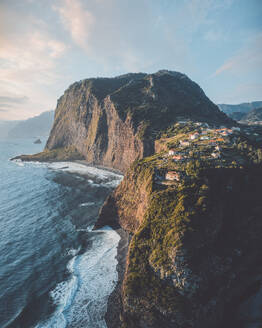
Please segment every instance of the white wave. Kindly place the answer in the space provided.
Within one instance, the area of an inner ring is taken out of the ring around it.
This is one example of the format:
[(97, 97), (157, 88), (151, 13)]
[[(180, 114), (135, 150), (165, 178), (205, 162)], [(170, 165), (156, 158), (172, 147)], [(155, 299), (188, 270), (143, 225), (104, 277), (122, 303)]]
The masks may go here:
[(19, 166), (24, 166), (24, 164), (21, 159), (19, 159), (11, 160), (11, 158), (8, 160), (14, 163)]
[(87, 203), (83, 203), (79, 205), (79, 207), (83, 207), (95, 205), (95, 202), (85, 202)]
[(94, 167), (92, 166), (88, 166), (83, 164), (71, 162), (57, 162), (53, 163), (48, 163), (47, 166), (52, 169), (57, 170), (61, 170), (73, 173), (84, 174), (82, 175), (87, 175), (87, 174), (91, 176), (98, 177), (103, 180), (110, 179), (108, 178), (113, 178), (122, 179), (122, 175), (106, 170), (99, 168)]
[[(29, 162), (24, 162), (19, 159), (16, 160), (13, 160), (14, 163), (20, 166), (30, 165), (38, 167), (46, 167), (52, 170), (56, 171), (60, 171), (72, 173), (76, 173), (83, 176), (87, 176), (89, 177), (88, 181), (91, 185), (95, 187), (102, 186), (116, 188), (123, 178), (122, 174), (119, 174), (103, 169), (78, 163), (70, 162), (56, 162), (48, 163), (35, 161)], [(92, 178), (96, 179), (100, 179), (103, 183), (97, 183), (92, 180)], [(80, 177), (76, 175), (76, 178), (83, 179), (81, 176)]]
[(76, 256), (80, 249), (80, 247), (77, 249), (69, 249), (67, 252), (67, 254), (72, 256)]
[(35, 328), (67, 328), (67, 321), (64, 312), (71, 304), (78, 286), (78, 279), (74, 272), (74, 266), (76, 261), (76, 257), (73, 257), (69, 263), (67, 269), (72, 273), (70, 280), (61, 282), (55, 287), (56, 288), (49, 293), (52, 298), (53, 302), (57, 307), (55, 313), (47, 320), (38, 324)]
[(112, 188), (116, 188), (118, 186), (122, 179), (120, 180), (112, 180), (108, 182), (100, 184), (103, 186)]
[(90, 179), (88, 179), (88, 183), (93, 186), (96, 187), (102, 186), (100, 185), (102, 184), (98, 184), (94, 182)]
[(57, 306), (55, 313), (45, 322), (38, 324), (35, 328), (47, 328), (51, 327), (56, 328), (76, 327), (97, 328), (106, 328), (106, 324), (104, 318), (106, 311), (108, 298), (114, 287), (117, 280), (116, 261), (117, 247), (120, 237), (115, 231), (108, 227), (106, 227), (91, 234), (92, 238), (92, 247), (83, 254), (75, 257), (68, 263), (68, 270), (72, 271), (71, 279), (57, 285), (55, 289), (51, 292), (51, 296), (54, 302)]
[(25, 164), (21, 161), (22, 162), (16, 162), (17, 165), (23, 167), (24, 165)]

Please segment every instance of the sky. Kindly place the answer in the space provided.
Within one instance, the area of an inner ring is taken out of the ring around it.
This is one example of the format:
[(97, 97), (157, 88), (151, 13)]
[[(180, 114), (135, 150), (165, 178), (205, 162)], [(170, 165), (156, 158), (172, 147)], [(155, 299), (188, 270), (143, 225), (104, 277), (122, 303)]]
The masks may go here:
[(86, 78), (104, 76), (115, 76), (129, 72), (140, 72), (153, 73), (163, 68), (184, 73), (202, 87), (206, 94), (213, 102), (234, 104), (262, 99), (262, 0), (43, 0), (0, 0), (0, 119), (5, 120), (25, 119), (39, 114), (44, 111), (55, 109), (57, 100), (73, 82)]

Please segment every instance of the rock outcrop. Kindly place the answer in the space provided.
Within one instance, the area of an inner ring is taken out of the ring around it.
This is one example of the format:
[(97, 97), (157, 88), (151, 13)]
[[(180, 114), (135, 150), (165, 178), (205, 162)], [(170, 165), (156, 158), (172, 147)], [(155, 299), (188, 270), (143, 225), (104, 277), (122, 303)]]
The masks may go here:
[(38, 139), (34, 141), (34, 144), (41, 144), (42, 143), (41, 139), (38, 138)]
[[(176, 121), (188, 119), (227, 125), (233, 122), (212, 103), (205, 95), (202, 89), (185, 75), (180, 73), (162, 70), (154, 74), (137, 73), (125, 75), (113, 78), (97, 78), (84, 80), (75, 83), (69, 87), (58, 101), (54, 122), (45, 150), (45, 160), (49, 151), (71, 147), (75, 147), (78, 151), (88, 162), (125, 171), (129, 168), (131, 163), (136, 159), (154, 154), (154, 140), (158, 133)], [(42, 159), (40, 154), (37, 159)]]

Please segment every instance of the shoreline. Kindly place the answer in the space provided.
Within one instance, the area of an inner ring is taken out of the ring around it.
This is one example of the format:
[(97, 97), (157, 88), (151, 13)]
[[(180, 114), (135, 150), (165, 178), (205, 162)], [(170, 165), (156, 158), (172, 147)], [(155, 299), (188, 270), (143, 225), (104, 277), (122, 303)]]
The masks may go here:
[(70, 161), (66, 161), (69, 162), (81, 164), (88, 167), (93, 167), (104, 170), (108, 171), (112, 173), (118, 174), (122, 176), (124, 176), (124, 173), (117, 169), (107, 167), (100, 165), (93, 164), (88, 162), (84, 160), (74, 160)]
[(121, 228), (112, 228), (119, 234), (120, 238), (117, 248), (117, 257), (116, 255), (117, 264), (116, 269), (118, 274), (118, 278), (117, 283), (115, 287), (109, 296), (107, 304), (107, 308), (106, 312), (105, 317), (107, 328), (119, 328), (121, 323), (120, 320), (120, 315), (122, 312), (122, 306), (121, 291), (126, 265), (126, 261), (129, 244), (131, 239), (131, 235), (128, 232)]
[(75, 163), (88, 167), (92, 167), (107, 171), (109, 172), (123, 176), (124, 176), (124, 173), (121, 171), (117, 169), (106, 167), (107, 166), (98, 165), (88, 162), (85, 160), (48, 160), (44, 161), (38, 160), (32, 160), (34, 159), (27, 160), (19, 158), (21, 155), (7, 159), (10, 161), (16, 161), (20, 160), (22, 162), (28, 162), (28, 163), (32, 162), (47, 163), (45, 164), (56, 163), (66, 162), (69, 163)]
[[(122, 312), (122, 305), (121, 290), (125, 272), (126, 266), (126, 262), (129, 245), (132, 235), (126, 231), (122, 228), (113, 226), (109, 224), (108, 225), (121, 237), (117, 246), (117, 253), (116, 258), (117, 262), (116, 269), (118, 276), (116, 285), (110, 294), (107, 303), (107, 308), (104, 319), (108, 328), (119, 328), (121, 324), (120, 319), (120, 315)], [(72, 163), (77, 163), (83, 165), (87, 167), (93, 167), (124, 176), (124, 173), (119, 170), (113, 168), (109, 168), (101, 165), (96, 165), (88, 162), (84, 160), (73, 160)], [(100, 211), (104, 204), (104, 202), (100, 209)]]
[[(120, 328), (120, 315), (122, 311), (122, 305), (121, 292), (122, 284), (125, 272), (127, 255), (129, 244), (131, 239), (131, 235), (121, 227), (112, 226), (108, 224), (121, 237), (117, 246), (117, 253), (116, 258), (117, 262), (116, 269), (118, 276), (117, 280), (116, 285), (110, 294), (107, 303), (107, 309), (104, 318), (106, 322), (107, 328)], [(45, 164), (66, 162), (75, 164), (74, 163), (82, 165), (86, 167), (92, 167), (107, 171), (119, 175), (124, 176), (124, 173), (119, 170), (113, 168), (109, 168), (101, 165), (96, 165), (88, 162), (84, 160), (77, 160), (53, 161), (47, 160), (49, 161), (36, 161)], [(9, 158), (10, 161), (14, 161), (17, 158)], [(23, 162), (35, 162), (33, 161), (28, 161), (19, 159)], [(103, 203), (99, 210), (103, 207), (104, 203)]]

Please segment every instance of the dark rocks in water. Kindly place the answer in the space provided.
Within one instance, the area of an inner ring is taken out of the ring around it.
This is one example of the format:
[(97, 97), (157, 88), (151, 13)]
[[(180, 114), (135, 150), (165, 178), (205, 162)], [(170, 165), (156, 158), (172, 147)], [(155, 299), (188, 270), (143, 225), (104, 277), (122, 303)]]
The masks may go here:
[(38, 139), (34, 141), (34, 144), (41, 144), (43, 142), (39, 139)]
[(46, 145), (45, 152), (71, 147), (75, 147), (79, 153), (90, 163), (126, 171), (134, 160), (154, 153), (154, 141), (159, 132), (180, 119), (189, 119), (215, 124), (232, 125), (233, 121), (220, 111), (218, 107), (207, 98), (202, 89), (185, 75), (177, 72), (163, 70), (153, 74), (137, 73), (124, 75), (113, 78), (93, 78), (80, 81), (75, 83), (69, 87), (58, 101), (53, 127)]

